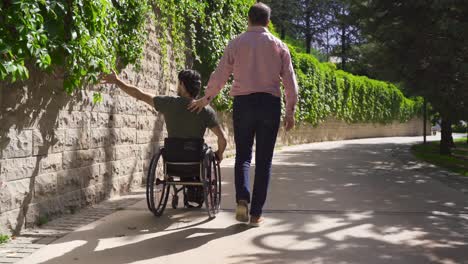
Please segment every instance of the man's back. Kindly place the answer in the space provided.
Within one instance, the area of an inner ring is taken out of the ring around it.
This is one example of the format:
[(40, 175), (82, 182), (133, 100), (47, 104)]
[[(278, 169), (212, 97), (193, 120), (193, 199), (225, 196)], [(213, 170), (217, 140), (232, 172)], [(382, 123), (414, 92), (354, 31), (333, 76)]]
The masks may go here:
[(170, 137), (183, 138), (203, 138), (207, 128), (211, 128), (217, 126), (218, 124), (216, 113), (212, 108), (208, 106), (199, 113), (190, 112), (187, 107), (191, 100), (187, 98), (170, 96), (155, 96), (154, 101), (155, 109), (164, 115), (169, 138)]
[(221, 59), (218, 66), (211, 76), (203, 100), (210, 102), (224, 86), (232, 73), (235, 77), (231, 91), (231, 96), (236, 96), (247, 95), (255, 93), (268, 93), (277, 97), (281, 97), (280, 85), (282, 81), (286, 98), (286, 111), (287, 115), (292, 115), (297, 101), (298, 89), (297, 82), (291, 60), (290, 53), (286, 44), (272, 35), (265, 26), (250, 26), (247, 31), (230, 42)]
[(286, 52), (287, 47), (263, 27), (250, 27), (248, 31), (240, 35), (230, 43), (232, 55), (235, 57), (233, 66), (234, 82), (232, 90), (232, 95), (239, 95), (251, 93), (250, 89), (257, 89), (279, 96), (281, 78), (280, 78), (282, 67), (282, 58), (283, 52)]

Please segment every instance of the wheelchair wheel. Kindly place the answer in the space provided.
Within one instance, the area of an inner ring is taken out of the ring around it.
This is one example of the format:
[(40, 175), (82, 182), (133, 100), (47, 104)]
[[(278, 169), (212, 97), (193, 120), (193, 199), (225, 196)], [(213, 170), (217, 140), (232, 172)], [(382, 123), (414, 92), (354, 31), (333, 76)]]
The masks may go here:
[(210, 218), (214, 218), (219, 211), (221, 198), (221, 177), (220, 172), (219, 165), (216, 161), (214, 155), (210, 155), (208, 158), (205, 170), (204, 177), (205, 200), (206, 208)]
[(148, 171), (146, 190), (147, 205), (150, 211), (156, 216), (161, 216), (167, 204), (168, 199), (170, 190), (170, 186), (167, 185), (164, 176), (160, 173), (157, 172), (158, 163), (160, 163), (161, 152), (155, 155), (154, 155), (151, 161), (149, 170)]

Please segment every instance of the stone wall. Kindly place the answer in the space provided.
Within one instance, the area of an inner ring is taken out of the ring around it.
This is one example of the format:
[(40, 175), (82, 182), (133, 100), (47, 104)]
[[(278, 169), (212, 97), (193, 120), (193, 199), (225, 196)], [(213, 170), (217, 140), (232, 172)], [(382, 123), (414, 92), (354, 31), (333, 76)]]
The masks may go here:
[[(148, 106), (129, 97), (114, 87), (92, 87), (69, 96), (63, 92), (61, 78), (37, 72), (31, 72), (31, 77), (27, 82), (14, 84), (0, 83), (0, 233), (18, 232), (25, 226), (31, 226), (65, 213), (73, 213), (78, 209), (126, 192), (140, 186), (144, 180), (150, 157), (156, 151), (165, 135), (164, 122), (161, 116)], [(301, 125), (291, 133), (280, 132), (277, 145), (289, 145), (318, 141), (381, 136), (406, 136), (422, 134), (420, 121), (414, 120), (406, 124), (392, 124), (387, 126), (355, 124), (351, 125), (331, 119), (317, 128), (307, 125)], [(165, 63), (156, 36), (156, 28), (148, 27), (149, 38), (142, 63), (141, 71), (137, 72), (132, 68), (127, 68), (122, 76), (132, 83), (154, 94), (174, 94), (176, 86), (176, 67), (173, 61)], [(232, 128), (232, 119), (229, 114), (220, 114), (224, 129), (228, 135), (231, 152), (234, 147)], [(94, 105), (91, 100), (95, 90), (100, 90), (105, 98), (102, 103)], [(209, 133), (207, 141), (214, 144), (217, 140)]]
[[(129, 97), (114, 87), (90, 87), (71, 96), (64, 94), (61, 77), (31, 71), (31, 77), (27, 82), (14, 84), (0, 83), (0, 233), (19, 232), (25, 225), (30, 226), (47, 220), (64, 213), (72, 213), (80, 208), (129, 191), (133, 188), (141, 186), (144, 173), (151, 157), (164, 135), (163, 118), (150, 107)], [(163, 62), (164, 58), (156, 38), (156, 31), (154, 27), (149, 27), (149, 39), (139, 73), (130, 67), (124, 70), (122, 76), (132, 83), (154, 94), (172, 94), (176, 89), (176, 67), (174, 62)], [(92, 97), (95, 90), (101, 90), (105, 101), (96, 105), (92, 103)]]
[[(333, 118), (330, 118), (316, 127), (306, 123), (297, 124), (294, 130), (287, 132), (281, 128), (278, 134), (276, 147), (291, 145), (303, 144), (315, 142), (330, 141), (365, 138), (382, 137), (415, 136), (423, 136), (423, 120), (420, 118), (415, 118), (405, 123), (395, 122), (385, 125), (381, 124), (363, 123), (350, 124)], [(234, 154), (234, 146), (235, 148), (232, 120), (232, 114), (228, 113), (219, 113), (223, 128), (228, 138), (228, 154)], [(209, 132), (207, 139), (208, 143), (216, 146), (216, 138)], [(430, 123), (427, 123), (427, 133), (430, 134)]]

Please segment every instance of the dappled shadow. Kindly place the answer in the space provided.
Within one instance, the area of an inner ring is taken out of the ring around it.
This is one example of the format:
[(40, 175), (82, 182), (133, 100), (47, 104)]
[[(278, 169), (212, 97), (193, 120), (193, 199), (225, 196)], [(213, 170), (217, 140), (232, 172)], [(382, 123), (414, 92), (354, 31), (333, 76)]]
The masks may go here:
[(396, 144), (359, 144), (352, 143), (323, 148), (318, 145), (279, 152), (275, 155), (272, 183), (265, 212), (266, 224), (260, 228), (247, 230), (244, 225), (229, 225), (225, 214), (231, 214), (234, 204), (232, 180), (232, 161), (225, 161), (223, 171), (223, 211), (215, 221), (207, 222), (204, 210), (168, 210), (162, 218), (155, 218), (142, 207), (131, 207), (86, 229), (73, 233), (48, 247), (55, 255), (39, 260), (43, 263), (65, 263), (72, 260), (76, 263), (88, 263), (93, 260), (103, 263), (129, 263), (139, 261), (159, 261), (158, 257), (167, 262), (190, 259), (203, 262), (205, 258), (216, 263), (240, 264), (245, 263), (269, 264), (284, 263), (340, 263), (353, 264), (370, 263), (468, 263), (468, 220), (466, 195), (448, 187), (430, 176), (436, 169), (405, 156), (404, 150), (408, 147)]
[[(111, 263), (122, 264), (176, 254), (195, 249), (212, 241), (244, 232), (248, 229), (246, 225), (235, 224), (225, 228), (203, 228), (197, 227), (207, 223), (211, 220), (199, 217), (206, 212), (202, 210), (171, 210), (161, 218), (155, 218), (148, 212), (137, 214), (132, 214), (131, 226), (128, 226), (128, 230), (109, 232), (110, 226), (106, 227), (107, 223), (103, 223), (91, 229), (75, 232), (70, 236), (53, 243), (49, 247), (59, 246), (73, 243), (77, 245), (71, 251), (60, 253), (56, 257), (44, 259), (36, 263), (66, 263), (71, 260), (89, 263), (90, 260), (97, 260), (101, 263)], [(123, 221), (128, 225), (130, 221)], [(175, 229), (171, 226), (180, 226)], [(131, 208), (126, 209), (131, 212)]]
[[(357, 264), (367, 263), (371, 264), (380, 263), (467, 263), (466, 259), (468, 255), (465, 250), (468, 245), (467, 231), (468, 227), (459, 223), (459, 219), (452, 219), (442, 218), (430, 219), (423, 216), (412, 217), (380, 215), (368, 212), (328, 215), (311, 215), (305, 214), (292, 216), (284, 214), (268, 215), (269, 221), (273, 222), (272, 227), (281, 231), (265, 232), (255, 237), (252, 241), (256, 248), (255, 253), (230, 255), (228, 263), (233, 264), (249, 263), (264, 264), (289, 263), (353, 263)], [(432, 229), (437, 225), (450, 226), (452, 230), (458, 230), (458, 234)], [(300, 222), (292, 218), (300, 218)]]
[[(468, 254), (464, 250), (468, 245), (468, 201), (463, 193), (440, 181), (435, 175), (441, 174), (439, 169), (414, 159), (409, 151), (410, 146), (390, 143), (380, 144), (339, 143), (335, 144), (317, 144), (310, 147), (281, 151), (276, 154), (273, 163), (273, 172), (268, 200), (265, 208), (266, 216), (274, 221), (276, 226), (286, 226), (284, 231), (257, 236), (253, 241), (260, 252), (253, 254), (232, 256), (232, 263), (361, 263), (467, 263)], [(234, 208), (234, 188), (225, 188), (223, 208), (228, 209)], [(224, 181), (233, 183), (232, 165), (223, 169)], [(293, 220), (291, 214), (301, 220)], [(313, 231), (316, 227), (323, 231)]]
[[(8, 226), (14, 234), (19, 234), (25, 223), (29, 208), (33, 198), (36, 182), (36, 178), (40, 172), (40, 165), (43, 158), (42, 154), (47, 153), (60, 142), (54, 130), (57, 125), (59, 115), (59, 111), (69, 103), (70, 99), (63, 90), (62, 81), (43, 74), (40, 74), (33, 69), (30, 74), (31, 78), (27, 81), (11, 84), (4, 82), (0, 82), (2, 88), (0, 91), (0, 118), (1, 122), (0, 131), (0, 151), (4, 152), (8, 145), (17, 144), (10, 148), (20, 148), (24, 153), (19, 157), (26, 157), (37, 156), (36, 160), (30, 160), (35, 163), (33, 171), (30, 174), (30, 179), (28, 189), (23, 197), (12, 197), (21, 200), (19, 210), (16, 221), (13, 226)], [(20, 147), (22, 142), (16, 142), (18, 136), (29, 138), (28, 146), (22, 146), (24, 149)], [(17, 158), (13, 150), (8, 156), (1, 155), (2, 159), (9, 158)], [(32, 90), (26, 87), (34, 87)], [(35, 140), (36, 144), (31, 146)], [(21, 180), (21, 175), (17, 176)]]
[[(408, 151), (409, 145), (393, 144), (354, 144), (331, 144), (327, 147), (317, 144), (310, 148), (294, 150), (286, 150), (277, 153), (274, 158), (270, 188), (266, 209), (295, 210), (337, 210), (360, 211), (367, 210), (378, 211), (423, 212), (440, 211), (450, 213), (468, 211), (468, 202), (463, 194), (443, 184), (432, 176), (436, 174), (440, 174), (440, 170), (428, 164), (415, 160)], [(222, 173), (224, 181), (231, 185), (223, 190), (223, 209), (234, 208), (233, 167), (224, 167)], [(255, 176), (252, 168), (251, 177)]]

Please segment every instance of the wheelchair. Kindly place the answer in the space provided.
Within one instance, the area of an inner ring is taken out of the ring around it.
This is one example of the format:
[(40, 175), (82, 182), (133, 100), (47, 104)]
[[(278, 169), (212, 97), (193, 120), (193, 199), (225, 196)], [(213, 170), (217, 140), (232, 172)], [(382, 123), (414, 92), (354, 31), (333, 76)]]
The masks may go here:
[[(219, 211), (221, 200), (221, 173), (219, 162), (213, 150), (205, 144), (203, 139), (166, 138), (164, 142), (164, 146), (152, 157), (147, 177), (146, 186), (146, 194), (148, 209), (157, 217), (161, 216), (166, 208), (171, 190), (172, 190), (172, 208), (176, 209), (179, 204), (179, 193), (183, 193), (184, 206), (187, 208), (201, 208), (204, 202), (209, 218), (214, 218)], [(199, 204), (196, 206), (191, 205), (194, 202)]]

